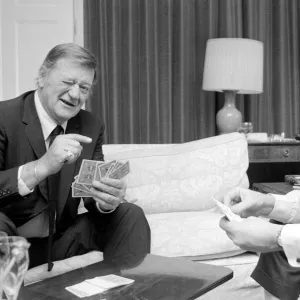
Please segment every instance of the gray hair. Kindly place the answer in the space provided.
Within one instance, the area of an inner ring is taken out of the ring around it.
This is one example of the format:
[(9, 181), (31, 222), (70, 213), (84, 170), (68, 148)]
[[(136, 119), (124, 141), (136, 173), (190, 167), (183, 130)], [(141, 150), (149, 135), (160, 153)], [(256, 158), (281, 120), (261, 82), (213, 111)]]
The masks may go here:
[(86, 49), (74, 43), (63, 43), (65, 44), (60, 44), (51, 49), (47, 55), (39, 69), (38, 75), (42, 78), (47, 76), (55, 66), (56, 62), (60, 59), (65, 58), (70, 58), (76, 60), (79, 64), (83, 66), (94, 70), (93, 85), (97, 79), (97, 62), (93, 54), (92, 54)]

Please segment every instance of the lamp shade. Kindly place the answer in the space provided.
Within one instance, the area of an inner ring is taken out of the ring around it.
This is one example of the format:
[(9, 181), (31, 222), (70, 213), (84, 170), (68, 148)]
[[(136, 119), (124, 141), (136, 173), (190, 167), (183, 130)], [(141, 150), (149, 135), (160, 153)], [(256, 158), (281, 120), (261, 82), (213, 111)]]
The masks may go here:
[(263, 43), (256, 40), (240, 38), (221, 38), (217, 39), (209, 39), (207, 42), (204, 67), (203, 90), (212, 91), (217, 91), (221, 92), (226, 90), (235, 91), (240, 94), (255, 94), (263, 92)]

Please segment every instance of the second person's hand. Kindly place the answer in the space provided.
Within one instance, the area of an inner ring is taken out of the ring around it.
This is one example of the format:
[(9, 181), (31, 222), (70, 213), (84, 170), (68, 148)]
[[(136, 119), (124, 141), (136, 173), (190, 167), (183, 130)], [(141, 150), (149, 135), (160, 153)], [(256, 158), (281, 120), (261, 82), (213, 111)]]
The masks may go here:
[(224, 204), (230, 207), (232, 211), (236, 214), (240, 215), (241, 217), (246, 218), (250, 216), (268, 216), (274, 208), (275, 201), (275, 197), (269, 194), (263, 194), (258, 192), (243, 188), (237, 188), (230, 190), (224, 197)]
[(273, 224), (267, 221), (260, 218), (254, 217), (250, 217), (245, 219), (241, 222), (233, 221), (228, 221), (225, 217), (221, 217), (219, 224), (220, 228), (224, 230), (229, 238), (239, 247), (244, 250), (263, 253), (267, 252), (276, 251), (280, 249), (280, 248), (277, 242), (277, 237), (278, 233), (282, 226), (282, 225)]

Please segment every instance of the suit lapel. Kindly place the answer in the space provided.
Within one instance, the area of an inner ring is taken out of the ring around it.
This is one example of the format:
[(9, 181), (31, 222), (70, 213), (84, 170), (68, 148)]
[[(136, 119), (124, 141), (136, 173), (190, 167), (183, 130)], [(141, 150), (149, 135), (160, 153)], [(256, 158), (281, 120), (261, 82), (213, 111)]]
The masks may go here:
[[(25, 133), (30, 144), (37, 159), (43, 156), (46, 152), (46, 148), (43, 134), (40, 121), (38, 117), (34, 101), (34, 91), (25, 97), (24, 108), (23, 123), (27, 124), (25, 128)], [(39, 188), (43, 196), (48, 200), (47, 180), (43, 180), (39, 185)]]
[(45, 154), (46, 150), (46, 148), (43, 134), (40, 121), (38, 117), (34, 101), (34, 93), (31, 94), (25, 98), (23, 122), (27, 125), (25, 129), (26, 134), (30, 144), (37, 158), (39, 158)]

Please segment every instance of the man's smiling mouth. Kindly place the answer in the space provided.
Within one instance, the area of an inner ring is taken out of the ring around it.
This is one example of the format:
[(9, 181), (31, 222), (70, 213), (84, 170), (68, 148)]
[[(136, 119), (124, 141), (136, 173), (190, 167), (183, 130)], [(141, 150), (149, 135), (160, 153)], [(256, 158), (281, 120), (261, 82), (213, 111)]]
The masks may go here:
[(63, 99), (60, 99), (63, 103), (71, 107), (75, 107), (75, 105), (74, 104)]

